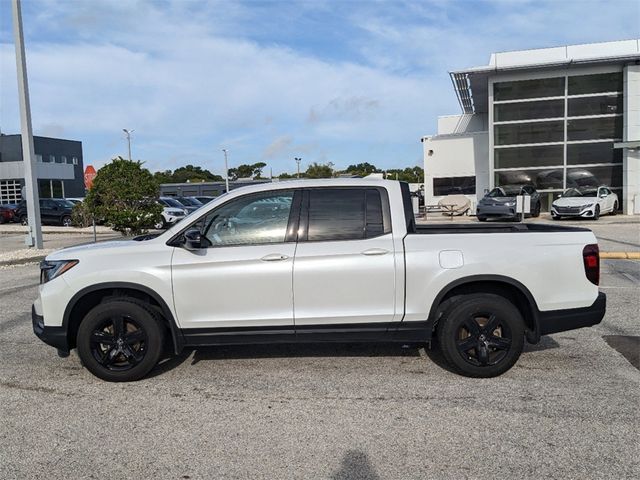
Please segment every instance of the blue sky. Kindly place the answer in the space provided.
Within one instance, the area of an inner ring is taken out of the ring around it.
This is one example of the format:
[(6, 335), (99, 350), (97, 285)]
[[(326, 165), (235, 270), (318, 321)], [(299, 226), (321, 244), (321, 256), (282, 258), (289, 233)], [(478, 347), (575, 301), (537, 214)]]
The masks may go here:
[[(421, 137), (435, 132), (437, 116), (460, 112), (448, 75), (450, 70), (487, 64), (491, 52), (636, 38), (640, 35), (640, 1), (597, 1), (325, 1), (63, 0), (22, 0), (34, 133), (83, 141), (85, 164), (101, 165), (117, 154), (125, 156), (126, 146), (122, 128), (135, 129), (132, 142), (133, 158), (144, 160), (151, 171), (175, 168), (190, 163), (222, 173), (223, 147), (229, 149), (231, 165), (264, 161), (275, 174), (295, 170), (294, 156), (303, 157), (303, 168), (310, 162), (333, 162), (337, 169), (366, 160), (386, 169), (422, 164)], [(0, 0), (0, 127), (4, 133), (17, 133), (19, 128), (15, 65), (10, 0)]]

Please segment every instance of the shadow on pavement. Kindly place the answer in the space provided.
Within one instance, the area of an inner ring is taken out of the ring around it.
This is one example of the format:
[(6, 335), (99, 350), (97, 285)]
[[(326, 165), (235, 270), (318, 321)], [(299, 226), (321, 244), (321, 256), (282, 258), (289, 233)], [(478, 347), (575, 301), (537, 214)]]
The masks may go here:
[(626, 358), (636, 369), (640, 370), (640, 336), (609, 335), (603, 336), (603, 338), (608, 345), (613, 348)]
[(357, 450), (348, 450), (342, 460), (341, 465), (339, 470), (331, 475), (331, 480), (377, 480), (380, 478), (374, 469), (368, 457), (364, 452)]

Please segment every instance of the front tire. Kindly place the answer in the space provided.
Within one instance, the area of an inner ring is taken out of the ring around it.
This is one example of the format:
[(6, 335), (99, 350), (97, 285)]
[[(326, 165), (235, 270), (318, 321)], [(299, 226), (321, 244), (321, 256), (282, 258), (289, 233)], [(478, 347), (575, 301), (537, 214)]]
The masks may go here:
[(496, 294), (480, 293), (462, 296), (444, 313), (438, 325), (437, 331), (439, 344), (443, 355), (449, 364), (456, 372), (469, 377), (485, 378), (498, 376), (510, 369), (519, 358), (524, 346), (524, 321), (518, 309), (510, 301)]
[(164, 330), (153, 310), (145, 303), (135, 299), (120, 297), (103, 302), (92, 309), (85, 317), (80, 325), (77, 335), (77, 347), (79, 356), (83, 364), (92, 374), (106, 381), (120, 382), (135, 381), (145, 376), (158, 362), (162, 353)]
[(61, 219), (61, 225), (65, 227), (69, 227), (72, 226), (72, 218), (69, 216), (63, 216)]
[(618, 208), (618, 201), (614, 202), (613, 208), (610, 214), (613, 216), (617, 214)]
[(535, 208), (534, 209), (534, 213), (533, 211), (532, 217), (536, 218), (540, 216), (541, 206), (541, 204), (539, 203), (537, 203)]
[(596, 205), (594, 210), (594, 214), (593, 218), (594, 220), (598, 220), (600, 216), (600, 209), (599, 205)]
[(22, 215), (20, 218), (20, 221), (21, 225), (25, 226), (28, 225), (28, 217), (26, 215)]
[(488, 218), (479, 216), (477, 217), (478, 221), (483, 222), (487, 221), (487, 219)]

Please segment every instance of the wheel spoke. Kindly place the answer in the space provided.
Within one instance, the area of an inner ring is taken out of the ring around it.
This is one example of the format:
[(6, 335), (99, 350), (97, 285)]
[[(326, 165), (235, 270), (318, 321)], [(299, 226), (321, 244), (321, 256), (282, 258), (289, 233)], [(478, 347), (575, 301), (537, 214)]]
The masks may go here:
[(126, 343), (130, 345), (139, 342), (143, 341), (145, 336), (143, 330), (139, 329), (132, 332), (126, 333), (123, 338)]
[(99, 361), (102, 365), (107, 366), (111, 364), (115, 358), (117, 354), (117, 349), (113, 347), (108, 347), (102, 355)]
[(498, 326), (499, 323), (497, 317), (493, 314), (491, 314), (483, 330), (485, 334), (490, 335), (495, 331)]
[(142, 360), (142, 355), (138, 355), (134, 350), (129, 344), (125, 343), (122, 348), (122, 352), (127, 360), (131, 365), (135, 365), (138, 363)]
[(476, 348), (478, 359), (478, 360), (482, 366), (487, 365), (489, 360), (489, 352), (488, 348), (484, 342), (478, 342), (477, 349)]
[(460, 341), (459, 340), (457, 345), (459, 350), (463, 352), (467, 352), (469, 350), (473, 348), (476, 348), (478, 342), (477, 338), (473, 336), (470, 336)]
[(474, 316), (470, 316), (470, 317), (466, 319), (463, 325), (469, 332), (472, 336), (477, 336), (480, 332), (480, 328), (477, 322), (476, 321)]
[(123, 317), (119, 316), (118, 317), (114, 317), (112, 320), (114, 332), (114, 337), (119, 338), (124, 334), (124, 321)]
[(507, 350), (510, 348), (511, 344), (511, 339), (503, 337), (491, 336), (489, 338), (489, 345), (499, 350)]
[(91, 336), (91, 341), (105, 345), (115, 345), (115, 337), (109, 333), (104, 331), (94, 331)]

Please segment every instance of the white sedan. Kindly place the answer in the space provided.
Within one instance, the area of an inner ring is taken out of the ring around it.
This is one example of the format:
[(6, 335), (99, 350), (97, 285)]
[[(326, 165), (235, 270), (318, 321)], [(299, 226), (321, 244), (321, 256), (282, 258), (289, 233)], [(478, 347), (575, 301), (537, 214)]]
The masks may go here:
[(569, 188), (556, 200), (552, 203), (551, 210), (551, 215), (554, 220), (558, 220), (562, 217), (574, 217), (591, 218), (597, 220), (601, 214), (608, 213), (615, 215), (619, 207), (619, 202), (617, 194), (612, 192), (608, 187), (601, 186), (599, 187), (585, 187)]

